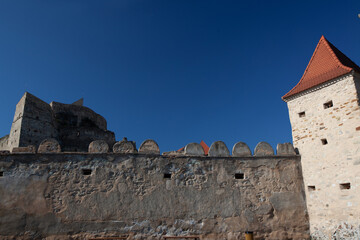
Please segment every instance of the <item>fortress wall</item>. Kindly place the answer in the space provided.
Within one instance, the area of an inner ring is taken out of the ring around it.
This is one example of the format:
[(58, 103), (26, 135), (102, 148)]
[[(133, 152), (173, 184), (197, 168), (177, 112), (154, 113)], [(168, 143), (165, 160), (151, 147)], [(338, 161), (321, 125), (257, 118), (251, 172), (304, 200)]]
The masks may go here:
[(213, 157), (187, 156), (168, 157), (159, 155), (125, 154), (56, 153), (58, 154), (0, 154), (0, 239), (35, 239), (45, 238), (52, 239), (88, 239), (95, 236), (118, 236), (122, 234), (130, 234), (135, 239), (159, 239), (165, 235), (201, 235), (202, 239), (242, 239), (246, 230), (254, 231), (256, 239), (309, 239), (308, 224), (300, 161), (300, 156)]
[(0, 151), (5, 150), (9, 150), (8, 142), (9, 136), (10, 135), (7, 135), (1, 138), (0, 139)]
[(9, 148), (18, 147), (25, 147), (29, 145), (33, 145), (38, 146), (43, 139), (47, 138), (57, 138), (57, 132), (55, 128), (53, 123), (52, 112), (50, 107), (47, 103), (36, 97), (26, 92), (17, 105), (13, 123), (10, 131)]
[[(293, 134), (293, 144), (300, 152), (307, 198), (307, 207), (309, 212), (311, 232), (314, 237), (318, 237), (329, 240), (332, 235), (338, 237), (355, 236), (360, 237), (360, 129), (360, 114), (359, 99), (352, 75), (333, 84), (302, 96), (288, 102), (289, 113)], [(331, 101), (334, 103), (332, 107), (324, 109), (324, 103)], [(299, 117), (300, 112), (305, 112), (305, 116)], [(350, 189), (345, 188), (348, 184)]]
[(113, 132), (106, 130), (106, 120), (100, 115), (86, 107), (77, 105), (52, 102), (50, 105), (29, 93), (26, 92), (16, 106), (16, 109), (9, 137), (7, 148), (2, 150), (11, 150), (15, 147), (26, 147), (29, 145), (34, 145), (36, 149), (44, 139), (54, 138), (59, 141), (64, 151), (77, 151), (86, 152), (90, 143), (95, 140), (105, 140), (111, 148), (115, 141), (115, 136)]
[(64, 127), (64, 123), (66, 128), (69, 123), (69, 118), (73, 118), (72, 120), (73, 126), (80, 127), (84, 126), (91, 127), (96, 127), (102, 130), (107, 130), (107, 123), (104, 117), (96, 113), (92, 110), (86, 107), (72, 104), (66, 104), (55, 102), (51, 102), (50, 105), (59, 125), (57, 127), (59, 128)]
[(54, 114), (55, 121), (59, 134), (59, 139), (64, 151), (75, 151), (86, 152), (90, 143), (95, 140), (105, 140), (111, 148), (115, 142), (115, 134), (112, 132), (107, 130), (107, 123), (105, 118), (86, 107), (77, 105), (52, 102), (50, 105)]
[(14, 147), (19, 147), (20, 142), (21, 124), (24, 111), (25, 101), (27, 93), (25, 93), (22, 97), (17, 104), (11, 128), (8, 141), (8, 146), (10, 150)]

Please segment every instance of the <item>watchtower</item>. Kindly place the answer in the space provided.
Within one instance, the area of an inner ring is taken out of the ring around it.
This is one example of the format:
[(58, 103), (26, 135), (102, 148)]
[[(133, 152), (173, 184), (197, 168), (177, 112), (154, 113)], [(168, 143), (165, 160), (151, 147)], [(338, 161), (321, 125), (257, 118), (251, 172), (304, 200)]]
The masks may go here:
[(306, 192), (307, 207), (309, 214), (311, 232), (313, 236), (327, 236), (337, 234), (341, 231), (351, 231), (351, 227), (359, 228), (360, 222), (359, 216), (360, 212), (360, 110), (359, 105), (360, 83), (360, 68), (326, 39), (322, 36), (299, 83), (285, 95), (281, 98), (287, 103), (292, 130), (293, 143), (301, 155), (302, 167)]

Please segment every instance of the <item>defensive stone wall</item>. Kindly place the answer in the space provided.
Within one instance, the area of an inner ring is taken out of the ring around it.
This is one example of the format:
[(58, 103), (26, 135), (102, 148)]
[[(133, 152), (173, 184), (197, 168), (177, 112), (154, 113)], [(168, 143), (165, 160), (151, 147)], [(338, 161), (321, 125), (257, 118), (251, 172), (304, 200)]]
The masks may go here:
[(270, 145), (263, 142), (258, 144), (253, 155), (245, 143), (236, 143), (231, 156), (224, 142), (216, 142), (211, 145), (208, 156), (203, 156), (203, 150), (196, 144), (187, 144), (183, 155), (171, 156), (161, 155), (157, 144), (151, 140), (145, 141), (137, 151), (133, 143), (125, 140), (115, 144), (117, 152), (105, 153), (108, 149), (102, 140), (89, 145), (90, 153), (51, 153), (50, 149), (59, 151), (54, 140), (48, 140), (39, 145), (38, 153), (0, 153), (0, 239), (87, 239), (101, 237), (112, 237), (127, 236), (131, 239), (162, 239), (166, 236), (198, 236), (202, 239), (226, 240), (243, 239), (244, 231), (253, 231), (256, 239), (309, 239), (309, 229), (300, 159), (290, 144), (279, 144), (276, 156)]
[(51, 101), (50, 106), (53, 112), (55, 125), (59, 133), (59, 141), (61, 142), (62, 148), (66, 151), (87, 151), (89, 143), (95, 140), (105, 140), (111, 147), (115, 142), (115, 136), (113, 132), (107, 130), (107, 123), (105, 118), (86, 107), (72, 104), (65, 104)]
[(293, 145), (299, 150), (302, 160), (302, 166), (306, 191), (311, 230), (312, 236), (316, 239), (360, 239), (360, 233), (360, 144), (360, 125), (359, 88), (360, 79), (355, 75), (348, 75), (333, 80), (311, 91), (288, 102), (289, 113), (293, 134)]
[(0, 150), (11, 150), (18, 147), (26, 147), (31, 144), (37, 148), (44, 139), (53, 138), (59, 142), (63, 150), (72, 151), (79, 151), (86, 152), (88, 147), (89, 143), (95, 140), (105, 140), (111, 147), (115, 142), (115, 136), (113, 132), (107, 130), (107, 124), (104, 118), (90, 109), (81, 105), (82, 101), (74, 104), (65, 104), (54, 102), (49, 104), (36, 97), (31, 94), (26, 92), (17, 104), (13, 122), (11, 128), (7, 146), (4, 144), (0, 145)]
[(9, 135), (7, 135), (1, 138), (0, 139), (0, 151), (3, 150), (9, 150), (8, 143)]

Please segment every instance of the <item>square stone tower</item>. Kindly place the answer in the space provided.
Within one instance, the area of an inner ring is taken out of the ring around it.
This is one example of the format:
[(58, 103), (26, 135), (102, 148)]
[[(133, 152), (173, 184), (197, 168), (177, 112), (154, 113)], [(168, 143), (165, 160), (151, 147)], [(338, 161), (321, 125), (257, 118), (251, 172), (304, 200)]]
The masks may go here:
[(360, 68), (322, 36), (299, 83), (282, 98), (287, 103), (292, 130), (293, 143), (300, 153), (306, 193), (307, 206), (309, 214), (311, 234), (322, 239), (330, 239), (330, 236), (348, 234), (358, 237), (360, 226), (360, 111), (359, 103), (360, 85)]

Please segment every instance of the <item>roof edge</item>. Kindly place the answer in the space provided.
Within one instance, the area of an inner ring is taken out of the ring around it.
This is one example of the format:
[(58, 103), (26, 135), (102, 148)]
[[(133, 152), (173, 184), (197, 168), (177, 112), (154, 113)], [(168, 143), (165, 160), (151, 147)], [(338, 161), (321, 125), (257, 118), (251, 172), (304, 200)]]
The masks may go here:
[(345, 79), (350, 76), (354, 76), (359, 75), (360, 78), (360, 74), (353, 70), (350, 72), (345, 74), (329, 80), (325, 82), (310, 88), (295, 94), (285, 97), (283, 95), (282, 99), (284, 102), (288, 102), (299, 97), (303, 96), (307, 94), (321, 89), (325, 87), (329, 86), (338, 82)]

